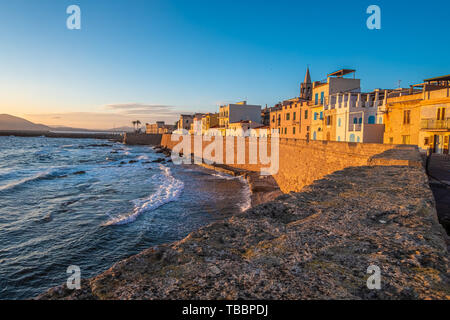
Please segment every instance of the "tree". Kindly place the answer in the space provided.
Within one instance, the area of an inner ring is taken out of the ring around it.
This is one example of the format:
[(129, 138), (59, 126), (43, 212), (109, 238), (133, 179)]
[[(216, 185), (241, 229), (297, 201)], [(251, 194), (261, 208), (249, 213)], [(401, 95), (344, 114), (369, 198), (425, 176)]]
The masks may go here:
[(140, 127), (141, 123), (140, 120), (136, 120), (137, 131), (136, 129), (136, 131), (140, 132)]

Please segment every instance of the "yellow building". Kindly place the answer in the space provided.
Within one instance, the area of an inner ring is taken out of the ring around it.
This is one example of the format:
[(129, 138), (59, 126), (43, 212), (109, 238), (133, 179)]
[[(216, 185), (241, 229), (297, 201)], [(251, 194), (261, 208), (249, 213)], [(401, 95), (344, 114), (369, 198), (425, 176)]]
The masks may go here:
[(204, 115), (201, 120), (202, 128), (202, 134), (206, 134), (212, 127), (217, 127), (219, 124), (219, 114), (217, 113), (208, 113)]
[(430, 149), (432, 152), (449, 154), (450, 125), (450, 75), (428, 79), (426, 79), (424, 83), (415, 85), (408, 89), (403, 89), (395, 90), (389, 94), (387, 100), (386, 113), (384, 117), (385, 123), (384, 143), (397, 144), (407, 144), (418, 145), (422, 152)]
[(270, 116), (270, 126), (271, 132), (278, 132), (280, 137), (285, 138), (306, 139), (309, 132), (309, 126), (310, 124), (308, 114), (309, 110), (308, 103), (309, 101), (305, 101), (300, 98), (292, 98), (294, 99), (287, 100), (273, 107)]
[[(325, 118), (324, 111), (324, 105), (328, 103), (329, 96), (339, 93), (348, 92), (360, 92), (360, 79), (355, 79), (355, 70), (351, 69), (342, 69), (335, 72), (328, 74), (326, 80), (318, 81), (313, 82), (312, 94), (311, 119), (311, 126), (310, 128), (312, 140), (336, 140), (336, 134), (335, 119), (336, 117), (335, 112), (329, 112), (328, 118)], [(327, 131), (324, 135), (325, 125), (327, 127)], [(349, 74), (354, 77), (349, 78)], [(326, 121), (330, 121), (327, 124)]]

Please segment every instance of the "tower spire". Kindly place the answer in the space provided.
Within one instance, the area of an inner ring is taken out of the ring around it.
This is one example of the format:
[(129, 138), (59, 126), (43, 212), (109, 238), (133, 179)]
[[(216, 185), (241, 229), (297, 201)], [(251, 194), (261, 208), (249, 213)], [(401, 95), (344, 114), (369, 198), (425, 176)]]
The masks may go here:
[(305, 77), (303, 83), (308, 84), (310, 84), (311, 83), (311, 79), (310, 74), (309, 67), (308, 65)]
[(308, 65), (304, 81), (301, 83), (300, 88), (300, 98), (306, 100), (311, 100), (312, 98), (312, 85), (310, 73), (309, 68), (309, 66)]

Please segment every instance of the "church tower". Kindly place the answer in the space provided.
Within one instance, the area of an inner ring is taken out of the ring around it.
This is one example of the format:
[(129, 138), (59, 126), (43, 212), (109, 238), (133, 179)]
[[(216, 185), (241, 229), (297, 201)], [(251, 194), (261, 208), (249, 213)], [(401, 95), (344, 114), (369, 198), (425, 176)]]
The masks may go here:
[(307, 71), (304, 80), (301, 84), (300, 89), (300, 98), (306, 100), (312, 100), (312, 84), (309, 69), (309, 67), (308, 66)]

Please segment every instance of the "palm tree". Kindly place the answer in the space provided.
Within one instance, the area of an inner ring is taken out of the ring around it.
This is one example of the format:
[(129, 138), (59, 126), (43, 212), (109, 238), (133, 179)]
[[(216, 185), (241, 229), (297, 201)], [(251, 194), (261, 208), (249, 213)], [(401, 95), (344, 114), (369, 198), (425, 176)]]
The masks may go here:
[(140, 131), (140, 127), (141, 123), (140, 120), (136, 120), (137, 130), (138, 131)]

